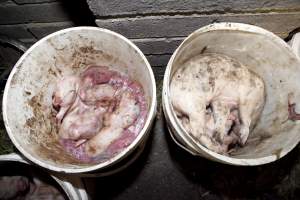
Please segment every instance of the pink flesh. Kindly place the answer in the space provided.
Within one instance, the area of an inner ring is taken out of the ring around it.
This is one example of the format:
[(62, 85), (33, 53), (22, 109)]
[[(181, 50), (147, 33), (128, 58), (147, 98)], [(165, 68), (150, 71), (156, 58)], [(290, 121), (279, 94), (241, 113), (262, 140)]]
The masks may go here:
[[(94, 157), (89, 157), (85, 151), (86, 142), (87, 142), (92, 138), (93, 134), (85, 134), (83, 133), (75, 139), (68, 134), (60, 139), (60, 142), (67, 152), (80, 161), (87, 162), (103, 161), (110, 158), (120, 152), (126, 147), (132, 143), (144, 126), (147, 115), (147, 105), (142, 87), (139, 83), (130, 80), (128, 77), (120, 75), (118, 72), (110, 70), (106, 67), (91, 66), (80, 75), (81, 81), (78, 89), (79, 93), (76, 102), (80, 101), (79, 105), (82, 104), (86, 107), (94, 106), (99, 107), (104, 107), (106, 110), (106, 114), (110, 115), (118, 104), (117, 96), (122, 94), (125, 90), (130, 93), (136, 101), (140, 111), (133, 123), (122, 131), (121, 136), (110, 143), (105, 151)], [(80, 114), (78, 114), (78, 118), (73, 112), (74, 123), (76, 126), (80, 126)], [(101, 86), (107, 88), (107, 93), (102, 94)], [(69, 111), (62, 120), (68, 118), (72, 111)], [(75, 103), (70, 110), (76, 109), (77, 103)], [(69, 127), (75, 128), (74, 125)], [(89, 127), (84, 129), (89, 130)], [(80, 111), (80, 105), (79, 108), (77, 107)], [(88, 100), (92, 99), (92, 101)]]
[(98, 85), (95, 85), (91, 87), (88, 87), (83, 90), (81, 90), (79, 91), (79, 95), (82, 101), (86, 104), (94, 104), (98, 102), (101, 103), (101, 102), (105, 104), (105, 102), (112, 100), (116, 91), (111, 85), (107, 84), (102, 84)]
[(81, 79), (85, 82), (89, 82), (93, 85), (108, 83), (111, 79), (111, 78), (117, 74), (119, 74), (116, 72), (108, 69), (110, 68), (103, 66), (89, 66), (81, 75)]
[(21, 195), (29, 189), (30, 185), (29, 179), (27, 177), (19, 176), (3, 176), (1, 177), (0, 178), (0, 199), (15, 199), (20, 195)]
[(75, 141), (68, 139), (60, 139), (60, 142), (62, 146), (63, 146), (65, 150), (75, 158), (81, 161), (86, 162), (91, 162), (92, 160), (85, 152), (85, 143), (82, 144), (78, 146), (76, 145), (76, 141)]

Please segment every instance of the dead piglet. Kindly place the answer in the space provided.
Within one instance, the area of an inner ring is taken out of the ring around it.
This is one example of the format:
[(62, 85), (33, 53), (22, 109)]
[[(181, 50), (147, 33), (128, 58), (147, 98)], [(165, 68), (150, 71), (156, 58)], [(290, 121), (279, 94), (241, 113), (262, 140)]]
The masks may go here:
[(29, 190), (30, 186), (30, 182), (28, 178), (23, 176), (2, 176), (4, 177), (0, 177), (0, 199), (6, 200), (11, 199), (16, 199), (19, 197), (24, 197)]

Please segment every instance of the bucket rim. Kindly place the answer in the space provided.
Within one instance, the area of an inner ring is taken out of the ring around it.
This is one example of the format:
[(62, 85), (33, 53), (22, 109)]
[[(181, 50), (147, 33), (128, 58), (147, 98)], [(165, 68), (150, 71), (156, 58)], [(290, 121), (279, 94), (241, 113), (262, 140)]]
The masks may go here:
[[(207, 148), (203, 145), (198, 143), (187, 133), (183, 127), (179, 122), (176, 116), (170, 101), (170, 97), (169, 84), (171, 80), (171, 71), (174, 60), (175, 60), (179, 50), (184, 47), (184, 45), (195, 37), (199, 34), (215, 31), (222, 31), (226, 30), (243, 32), (264, 35), (271, 38), (274, 42), (280, 45), (288, 51), (292, 55), (298, 60), (291, 47), (279, 37), (273, 33), (263, 28), (256, 26), (243, 23), (227, 22), (220, 22), (207, 25), (198, 29), (193, 32), (183, 40), (174, 52), (171, 57), (167, 65), (164, 76), (163, 85), (163, 101), (162, 101), (164, 109), (167, 114), (168, 120), (172, 123), (168, 124), (176, 131), (172, 134), (177, 134), (187, 143), (191, 143), (198, 151), (197, 156), (205, 157), (211, 160), (226, 164), (232, 165), (243, 166), (255, 166), (270, 163), (279, 159), (283, 157), (291, 151), (299, 142), (295, 143), (287, 148), (283, 149), (279, 154), (273, 154), (266, 156), (258, 158), (235, 158), (224, 155), (219, 154)], [(191, 150), (194, 148), (186, 146)]]

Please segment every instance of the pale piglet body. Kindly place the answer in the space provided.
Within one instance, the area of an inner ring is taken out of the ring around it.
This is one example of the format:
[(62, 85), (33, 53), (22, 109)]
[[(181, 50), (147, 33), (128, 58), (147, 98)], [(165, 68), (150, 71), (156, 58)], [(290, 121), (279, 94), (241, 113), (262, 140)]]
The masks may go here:
[(0, 177), (0, 199), (4, 200), (15, 199), (19, 196), (23, 196), (24, 197), (29, 190), (30, 188), (30, 182), (28, 178), (27, 177), (19, 176), (4, 176)]
[[(70, 92), (63, 92), (60, 90), (54, 93), (54, 97), (65, 95), (62, 99), (67, 97), (69, 100), (65, 110), (62, 105), (56, 117), (59, 118), (59, 132), (60, 142), (69, 153), (79, 160), (86, 162), (98, 161), (112, 156), (119, 152), (131, 143), (142, 129), (144, 125), (147, 114), (147, 105), (142, 87), (139, 83), (131, 80), (126, 76), (111, 70), (107, 67), (97, 66), (90, 66), (79, 75), (77, 79), (73, 78), (65, 78), (57, 83), (68, 86), (68, 91), (77, 91), (69, 98), (68, 96)], [(56, 104), (58, 98), (54, 98), (53, 105), (55, 108)], [(61, 87), (57, 86), (58, 90)], [(61, 84), (61, 82), (67, 81)]]
[[(208, 148), (219, 153), (226, 153), (230, 144), (238, 143), (241, 145), (245, 144), (251, 129), (255, 124), (259, 117), (264, 105), (265, 99), (264, 83), (259, 77), (240, 63), (226, 56), (214, 54), (198, 55), (185, 63), (176, 71), (171, 82), (170, 89), (172, 104), (179, 117), (188, 131), (195, 139)], [(233, 124), (235, 129), (230, 130)], [(207, 114), (209, 108), (211, 112)]]
[(118, 108), (111, 114), (106, 117), (105, 122), (105, 127), (93, 138), (87, 142), (86, 147), (86, 151), (89, 156), (93, 157), (105, 151), (110, 144), (115, 140), (120, 137), (121, 133), (135, 121), (138, 116), (139, 112), (140, 111), (136, 101), (131, 94), (125, 91), (122, 95)]
[(80, 81), (79, 77), (73, 76), (67, 76), (58, 81), (55, 90), (53, 94), (53, 99), (52, 101), (54, 108), (59, 109), (59, 111), (56, 116), (58, 123), (60, 123), (68, 111), (75, 101), (77, 97), (77, 92), (79, 87)]
[(103, 115), (106, 109), (102, 107), (95, 107), (84, 105), (82, 102), (78, 101), (78, 105), (65, 117), (61, 125), (59, 132), (59, 136), (63, 139), (79, 140), (80, 139), (88, 139), (92, 137), (98, 133), (102, 127), (103, 125), (102, 121), (103, 117)]

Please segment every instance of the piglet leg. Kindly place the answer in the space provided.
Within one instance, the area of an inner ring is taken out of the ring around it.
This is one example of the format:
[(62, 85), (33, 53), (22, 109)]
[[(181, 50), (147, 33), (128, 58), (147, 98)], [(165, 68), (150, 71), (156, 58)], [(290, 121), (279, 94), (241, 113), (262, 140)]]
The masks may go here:
[(211, 103), (215, 124), (216, 138), (221, 144), (224, 140), (224, 139), (228, 133), (228, 118), (230, 114), (230, 107), (225, 103), (221, 101), (217, 100), (216, 100)]
[(120, 103), (117, 109), (111, 114), (105, 117), (104, 123), (106, 127), (105, 127), (95, 136), (89, 140), (86, 144), (86, 149), (85, 147), (86, 152), (90, 157), (94, 157), (104, 152), (111, 143), (121, 136), (122, 132), (134, 122), (138, 116), (140, 109), (134, 97), (128, 92), (124, 92), (121, 99)]

